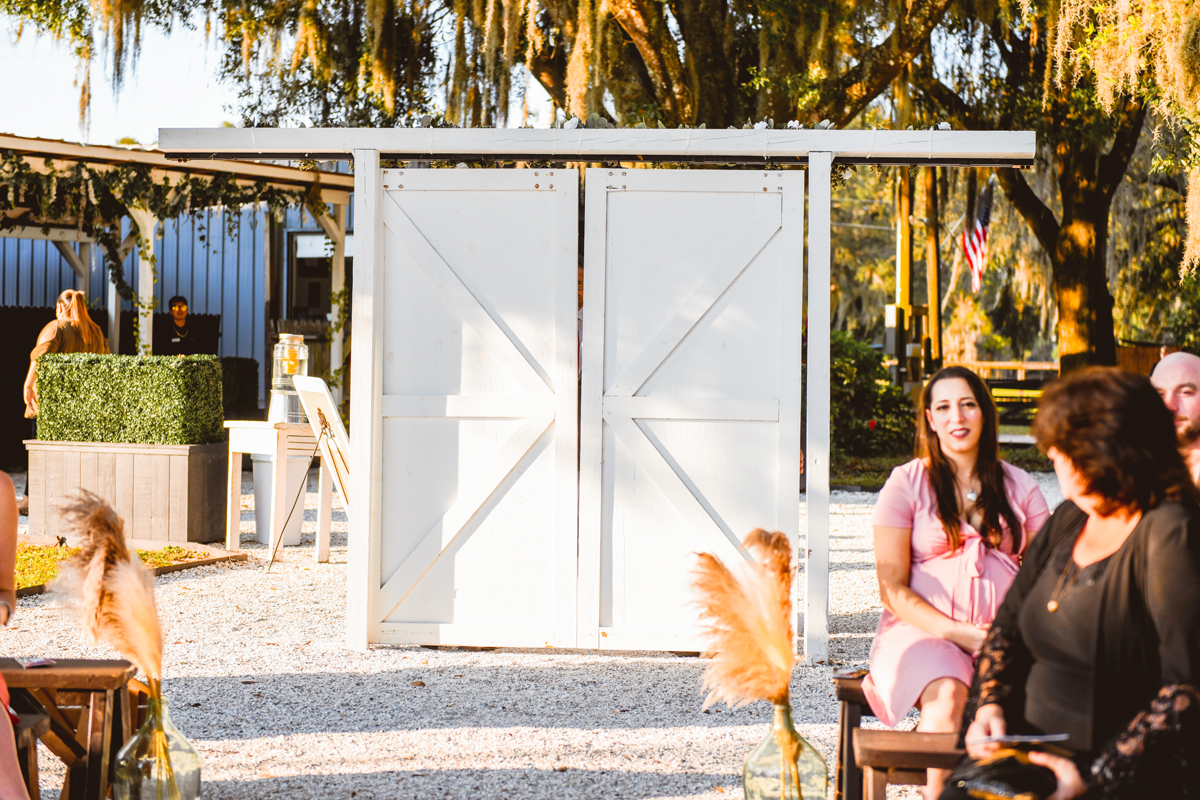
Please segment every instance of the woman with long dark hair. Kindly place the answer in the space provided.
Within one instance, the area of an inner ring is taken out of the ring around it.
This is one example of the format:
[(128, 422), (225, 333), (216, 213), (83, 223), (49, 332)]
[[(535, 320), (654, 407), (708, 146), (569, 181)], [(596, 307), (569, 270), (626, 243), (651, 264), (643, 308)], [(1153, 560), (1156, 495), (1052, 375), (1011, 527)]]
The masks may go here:
[[(1124, 799), (1200, 797), (1200, 537), (1200, 517), (1195, 488), (1178, 448), (1173, 418), (1147, 378), (1111, 368), (1092, 368), (1068, 375), (1045, 391), (1033, 429), (1039, 447), (1052, 459), (1065, 499), (1036, 539), (986, 638), (970, 698), (966, 745), (975, 760), (997, 755), (995, 738), (1015, 734), (1065, 737), (1058, 753), (1031, 751), (1029, 761), (1047, 770), (1017, 766), (1008, 781), (1012, 797), (1048, 779), (1051, 800), (1087, 797)], [(971, 794), (955, 783), (946, 790), (945, 798), (964, 798)], [(963, 765), (964, 783), (976, 766)]]
[[(1047, 504), (1031, 475), (998, 459), (998, 414), (985, 384), (974, 372), (962, 367), (948, 367), (933, 375), (922, 392), (918, 417), (921, 456), (894, 470), (879, 495), (874, 514), (875, 554), (883, 611), (870, 652), (870, 672), (862, 686), (876, 716), (892, 727), (915, 706), (922, 710), (918, 731), (953, 732), (958, 728), (974, 669), (974, 660), (999, 606), (1016, 575), (1022, 551), (1049, 515)], [(937, 797), (944, 772), (930, 770), (926, 797)]]

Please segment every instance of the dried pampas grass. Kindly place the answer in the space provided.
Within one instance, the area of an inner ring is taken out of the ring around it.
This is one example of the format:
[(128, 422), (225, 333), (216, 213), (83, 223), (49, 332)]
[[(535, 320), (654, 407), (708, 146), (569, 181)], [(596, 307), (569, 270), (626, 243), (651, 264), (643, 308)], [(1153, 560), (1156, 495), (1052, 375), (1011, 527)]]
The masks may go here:
[(105, 642), (134, 664), (146, 675), (152, 694), (158, 696), (162, 674), (163, 642), (155, 601), (152, 574), (126, 545), (122, 520), (104, 500), (85, 489), (76, 501), (62, 510), (80, 543), (80, 551), (64, 563), (52, 589), (70, 596), (79, 612), (84, 626), (94, 643)]
[(731, 570), (713, 555), (701, 552), (694, 584), (712, 659), (704, 678), (705, 708), (719, 700), (735, 708), (757, 700), (767, 700), (777, 705), (789, 705), (789, 685), (796, 660), (793, 640), (791, 589), (793, 577), (790, 542), (784, 534), (756, 529), (743, 540), (743, 547), (754, 559)]

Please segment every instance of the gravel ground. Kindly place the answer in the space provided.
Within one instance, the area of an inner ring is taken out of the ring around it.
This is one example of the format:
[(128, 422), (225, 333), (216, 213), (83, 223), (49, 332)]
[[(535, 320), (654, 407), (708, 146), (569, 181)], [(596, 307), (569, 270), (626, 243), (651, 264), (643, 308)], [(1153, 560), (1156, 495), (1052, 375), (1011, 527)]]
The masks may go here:
[[(346, 516), (335, 506), (330, 564), (312, 563), (316, 508), (315, 480), (310, 480), (302, 545), (281, 549), (280, 563), (265, 575), (266, 547), (253, 542), (253, 499), (247, 472), (243, 482), (242, 546), (251, 556), (250, 562), (204, 567), (157, 577), (156, 591), (166, 639), (165, 686), (173, 720), (202, 754), (203, 798), (407, 798), (411, 797), (562, 798), (740, 798), (740, 766), (746, 754), (767, 732), (771, 708), (762, 702), (733, 712), (721, 707), (701, 713), (703, 660), (662, 653), (597, 654), (585, 651), (505, 650), (478, 652), (388, 646), (357, 654), (342, 647), (346, 542)], [(869, 528), (874, 494), (835, 492), (833, 499), (831, 602), (831, 660), (837, 665), (864, 666), (879, 612)], [(53, 595), (22, 598), (14, 624), (0, 630), (0, 653), (60, 657), (114, 657), (108, 648), (92, 648)], [(838, 716), (828, 666), (796, 668), (792, 689), (796, 726), (832, 764)], [(43, 748), (40, 754), (44, 798), (57, 799), (64, 774), (60, 763)], [(1061, 498), (1053, 474), (1037, 476), (1053, 507)], [(917, 797), (915, 790), (893, 787), (891, 797)], [(20, 491), (25, 476), (14, 475)], [(902, 725), (915, 725), (914, 713)]]

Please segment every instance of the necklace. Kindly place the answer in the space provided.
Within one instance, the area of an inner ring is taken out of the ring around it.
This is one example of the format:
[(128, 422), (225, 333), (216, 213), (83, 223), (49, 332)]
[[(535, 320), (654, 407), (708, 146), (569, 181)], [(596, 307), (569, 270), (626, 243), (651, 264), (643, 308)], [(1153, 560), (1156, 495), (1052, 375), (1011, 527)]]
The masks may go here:
[(174, 326), (176, 335), (181, 338), (186, 338), (189, 329), (185, 326), (181, 331), (178, 326)]
[[(1050, 613), (1054, 613), (1060, 606), (1060, 600), (1070, 588), (1074, 585), (1078, 570), (1076, 569), (1074, 558), (1071, 557), (1059, 578), (1047, 604), (1047, 609)], [(1068, 574), (1071, 578), (1070, 583), (1066, 582)]]
[(973, 490), (970, 490), (965, 493), (965, 498), (971, 502), (975, 502), (978, 498), (979, 494)]

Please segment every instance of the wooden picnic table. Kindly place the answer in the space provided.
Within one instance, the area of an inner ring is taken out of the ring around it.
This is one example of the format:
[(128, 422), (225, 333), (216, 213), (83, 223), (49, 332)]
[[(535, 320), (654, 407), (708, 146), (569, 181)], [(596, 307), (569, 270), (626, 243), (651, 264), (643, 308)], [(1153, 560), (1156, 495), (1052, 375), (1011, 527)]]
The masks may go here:
[(24, 669), (14, 658), (0, 658), (0, 674), (10, 690), (13, 706), (20, 713), (44, 713), (50, 716), (50, 729), (40, 737), (51, 752), (66, 764), (67, 772), (61, 797), (65, 800), (102, 800), (109, 793), (109, 776), (118, 751), (133, 735), (133, 719), (128, 685), (137, 670), (125, 660), (57, 659), (53, 666)]

